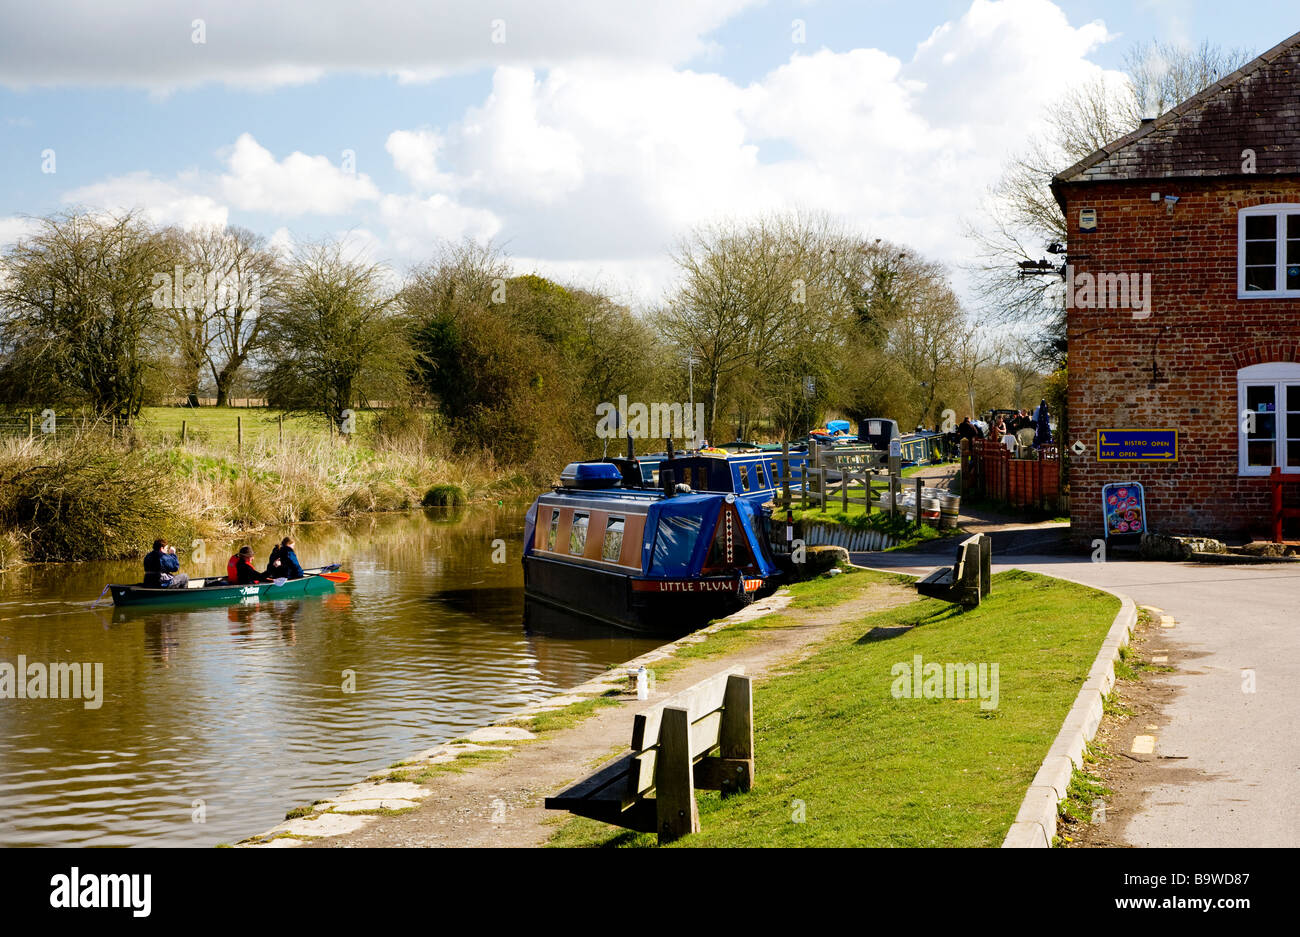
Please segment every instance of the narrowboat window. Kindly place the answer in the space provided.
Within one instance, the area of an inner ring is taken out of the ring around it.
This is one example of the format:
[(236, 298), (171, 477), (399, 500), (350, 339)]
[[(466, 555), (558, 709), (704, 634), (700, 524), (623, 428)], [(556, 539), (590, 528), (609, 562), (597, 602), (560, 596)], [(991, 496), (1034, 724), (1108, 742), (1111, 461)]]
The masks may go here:
[(742, 465), (738, 467), (743, 491), (747, 492), (751, 490), (750, 478), (747, 469), (747, 467)]
[(769, 468), (773, 486), (777, 484), (780, 478), (778, 471), (776, 461), (769, 462)]
[(683, 568), (688, 565), (700, 533), (702, 520), (697, 516), (670, 516), (661, 518), (658, 524), (653, 552), (653, 569), (661, 571)]
[(547, 537), (547, 549), (550, 553), (555, 551), (558, 531), (560, 512), (558, 508), (553, 508), (551, 514), (549, 529)]
[(580, 555), (584, 553), (586, 544), (589, 515), (585, 513), (575, 513), (571, 524), (570, 535), (570, 554)]
[(755, 475), (759, 489), (768, 487), (762, 463), (756, 463), (755, 468)]
[(621, 517), (610, 517), (606, 527), (602, 550), (602, 557), (605, 562), (617, 563), (621, 555), (625, 523), (625, 519)]

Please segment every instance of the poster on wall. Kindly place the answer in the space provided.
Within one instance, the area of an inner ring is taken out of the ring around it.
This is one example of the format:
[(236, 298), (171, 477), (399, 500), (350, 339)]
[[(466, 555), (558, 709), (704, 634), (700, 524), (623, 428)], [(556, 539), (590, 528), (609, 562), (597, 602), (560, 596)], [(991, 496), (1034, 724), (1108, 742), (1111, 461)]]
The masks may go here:
[(1145, 506), (1144, 492), (1141, 484), (1133, 482), (1105, 484), (1102, 489), (1102, 503), (1106, 538), (1121, 536), (1140, 536), (1146, 529)]

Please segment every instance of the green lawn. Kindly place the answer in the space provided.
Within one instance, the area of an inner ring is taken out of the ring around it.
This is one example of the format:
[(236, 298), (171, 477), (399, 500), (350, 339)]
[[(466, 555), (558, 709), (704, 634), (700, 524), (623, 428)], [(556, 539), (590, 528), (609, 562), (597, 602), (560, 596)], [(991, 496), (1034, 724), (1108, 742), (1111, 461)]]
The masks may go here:
[[(246, 446), (261, 438), (269, 443), (278, 441), (280, 429), (279, 412), (268, 408), (223, 408), (147, 407), (142, 410), (137, 426), (150, 440), (179, 442), (182, 420), (186, 423), (187, 437), (192, 442), (225, 443), (232, 445), (236, 443), (238, 421), (242, 421), (243, 437)], [(318, 416), (284, 415), (283, 422), (285, 439), (323, 439), (329, 434), (326, 422)], [(372, 411), (357, 411), (357, 430), (367, 425), (375, 417)]]
[[(698, 793), (702, 832), (679, 841), (676, 846), (999, 846), (1015, 816), (1025, 792), (1058, 731), (1117, 612), (1118, 599), (1082, 586), (1014, 570), (994, 576), (992, 593), (978, 609), (964, 614), (939, 600), (921, 600), (846, 624), (835, 639), (787, 673), (755, 687), (756, 783), (751, 793), (722, 800), (716, 793)], [(927, 663), (966, 663), (998, 665), (997, 708), (983, 709), (979, 698), (894, 698), (895, 664), (911, 664), (917, 654)], [(652, 845), (655, 838), (576, 818), (561, 828), (552, 845)], [(872, 628), (918, 627), (889, 638), (867, 638)]]

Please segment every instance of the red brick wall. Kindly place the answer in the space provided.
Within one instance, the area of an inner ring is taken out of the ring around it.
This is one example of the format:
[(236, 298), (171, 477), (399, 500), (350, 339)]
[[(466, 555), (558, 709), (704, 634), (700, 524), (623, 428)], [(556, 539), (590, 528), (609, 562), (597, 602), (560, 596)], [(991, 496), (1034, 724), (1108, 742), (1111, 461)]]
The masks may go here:
[[(1237, 299), (1238, 209), (1266, 203), (1300, 203), (1300, 177), (1243, 178), (1168, 182), (1068, 184), (1061, 188), (1070, 225), (1069, 257), (1076, 273), (1152, 273), (1150, 318), (1136, 320), (1129, 309), (1074, 309), (1069, 312), (1069, 438), (1063, 446), (1081, 439), (1089, 448), (1084, 458), (1070, 457), (1071, 507), (1075, 540), (1102, 537), (1101, 486), (1110, 482), (1137, 481), (1146, 489), (1149, 528), (1157, 532), (1236, 536), (1267, 531), (1271, 498), (1267, 478), (1238, 477), (1237, 369), (1266, 361), (1300, 362), (1300, 301), (1285, 299)], [(1170, 464), (1097, 462), (1097, 429), (1104, 427), (1166, 427), (1180, 430), (1180, 460)], [(1086, 235), (1077, 230), (1080, 208), (1097, 209), (1098, 231)], [(1166, 194), (1181, 198), (1170, 216), (1162, 200)], [(1151, 192), (1160, 192), (1162, 203), (1151, 202)]]

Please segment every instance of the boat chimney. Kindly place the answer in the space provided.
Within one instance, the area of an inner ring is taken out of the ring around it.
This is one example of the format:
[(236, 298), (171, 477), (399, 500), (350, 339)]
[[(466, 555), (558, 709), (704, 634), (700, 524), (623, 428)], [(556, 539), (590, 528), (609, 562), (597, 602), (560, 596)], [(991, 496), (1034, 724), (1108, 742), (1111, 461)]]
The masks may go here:
[(675, 473), (673, 469), (662, 469), (660, 473), (660, 480), (663, 490), (665, 498), (673, 498), (675, 491)]
[(630, 461), (635, 459), (634, 443), (632, 435), (629, 431), (627, 435), (627, 457)]
[(674, 451), (673, 441), (671, 437), (666, 438), (666, 445), (667, 457), (669, 461), (673, 460), (675, 456)]

